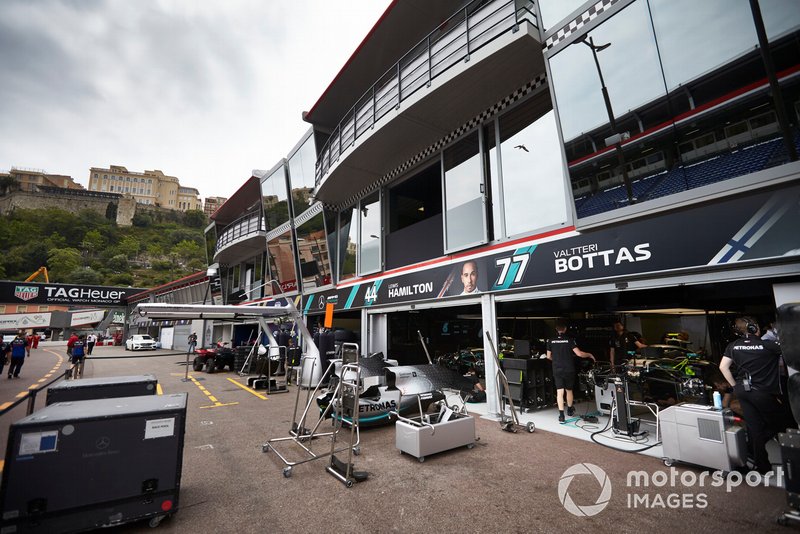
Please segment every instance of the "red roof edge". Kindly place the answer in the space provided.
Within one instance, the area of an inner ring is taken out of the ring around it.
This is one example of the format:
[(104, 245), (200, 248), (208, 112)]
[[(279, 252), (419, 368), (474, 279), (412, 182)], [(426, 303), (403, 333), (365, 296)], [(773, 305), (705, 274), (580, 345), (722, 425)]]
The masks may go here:
[(399, 0), (393, 0), (387, 8), (370, 30), (333, 79), (326, 88), (308, 112), (303, 113), (303, 120), (310, 123), (311, 116), (316, 108), (328, 92), (341, 76), (354, 59), (369, 40), (376, 30), (382, 23), (388, 15), (391, 10), (399, 3)]

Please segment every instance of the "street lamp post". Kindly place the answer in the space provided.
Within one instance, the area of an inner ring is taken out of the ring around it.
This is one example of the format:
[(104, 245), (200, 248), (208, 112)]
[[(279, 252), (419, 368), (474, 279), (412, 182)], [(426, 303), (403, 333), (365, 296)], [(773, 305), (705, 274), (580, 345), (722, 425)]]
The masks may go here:
[(601, 85), (601, 90), (613, 136), (615, 137), (614, 144), (622, 174), (625, 187), (629, 203), (634, 203), (635, 199), (633, 195), (632, 186), (627, 172), (624, 154), (621, 144), (622, 140), (621, 136), (618, 132), (608, 91), (604, 81), (597, 53), (611, 46), (611, 42), (601, 45), (595, 45), (592, 37), (588, 37), (584, 36), (580, 41), (591, 49)]

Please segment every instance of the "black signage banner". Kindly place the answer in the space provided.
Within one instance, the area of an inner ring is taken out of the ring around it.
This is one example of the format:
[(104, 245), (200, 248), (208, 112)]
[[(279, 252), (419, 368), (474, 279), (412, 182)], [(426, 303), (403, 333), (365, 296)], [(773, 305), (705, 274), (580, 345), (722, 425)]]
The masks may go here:
[(124, 306), (128, 298), (145, 290), (140, 288), (57, 284), (25, 282), (0, 281), (0, 302), (21, 304), (25, 303), (36, 304), (46, 304), (96, 306)]
[(447, 264), (409, 273), (372, 279), (334, 290), (310, 295), (304, 308), (307, 313), (321, 313), (327, 303), (334, 303), (336, 311), (374, 306), (546, 286), (550, 285), (622, 277), (704, 266), (725, 266), (747, 261), (800, 255), (800, 186), (776, 191), (758, 193), (635, 220), (626, 224), (579, 233), (571, 232), (549, 240), (520, 241), (510, 246), (498, 245), (478, 256), (463, 255), (461, 261), (446, 260)]

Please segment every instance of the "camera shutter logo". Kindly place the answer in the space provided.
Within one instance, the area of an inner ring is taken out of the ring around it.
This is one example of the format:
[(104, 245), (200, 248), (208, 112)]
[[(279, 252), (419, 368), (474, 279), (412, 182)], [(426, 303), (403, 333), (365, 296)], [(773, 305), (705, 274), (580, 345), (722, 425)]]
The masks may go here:
[[(558, 485), (558, 492), (559, 498), (564, 508), (572, 514), (579, 517), (590, 517), (596, 515), (606, 508), (610, 500), (612, 492), (612, 488), (610, 480), (602, 468), (590, 463), (580, 463), (570, 467), (563, 473)], [(568, 492), (569, 487), (576, 475), (584, 475), (587, 474), (592, 474), (602, 489), (594, 505), (580, 506), (575, 504)]]
[(15, 291), (14, 296), (24, 301), (27, 301), (37, 297), (40, 289), (36, 286), (15, 286)]

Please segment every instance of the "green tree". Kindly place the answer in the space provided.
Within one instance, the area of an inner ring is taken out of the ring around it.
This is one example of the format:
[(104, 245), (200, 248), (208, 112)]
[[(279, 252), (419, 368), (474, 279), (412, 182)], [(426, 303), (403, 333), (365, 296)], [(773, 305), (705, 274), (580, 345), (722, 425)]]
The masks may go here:
[(140, 244), (139, 240), (129, 234), (128, 236), (123, 237), (119, 244), (117, 246), (117, 250), (124, 255), (130, 259), (134, 258), (138, 255), (140, 248)]
[(102, 249), (106, 245), (106, 240), (99, 230), (95, 229), (86, 232), (82, 242), (82, 248), (90, 254), (92, 254)]
[(106, 262), (106, 267), (115, 273), (126, 273), (130, 271), (130, 265), (127, 256), (124, 254), (119, 254), (114, 256)]
[(185, 240), (175, 245), (172, 250), (185, 263), (187, 263), (203, 254), (203, 250), (196, 242)]
[(69, 273), (68, 281), (75, 284), (88, 285), (100, 285), (103, 281), (102, 275), (89, 267), (80, 267)]
[(58, 232), (53, 232), (49, 237), (44, 240), (44, 243), (48, 250), (68, 247), (68, 243), (66, 238)]
[(205, 214), (202, 210), (189, 210), (183, 213), (183, 223), (187, 226), (195, 228), (203, 229), (208, 223), (208, 219)]
[(55, 249), (51, 249), (48, 254), (48, 260), (49, 276), (52, 282), (66, 281), (73, 272), (81, 266), (81, 256), (79, 250), (72, 248), (59, 248)]

